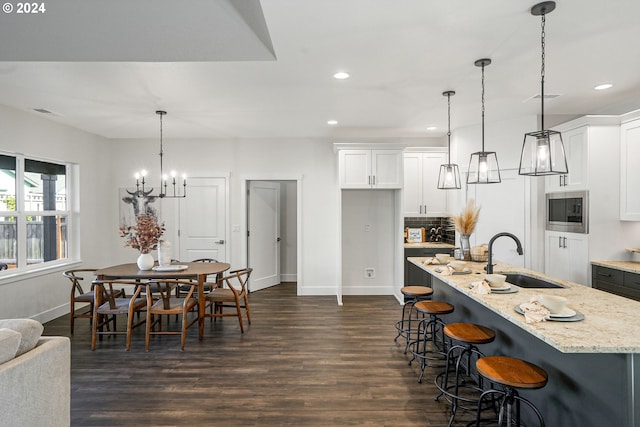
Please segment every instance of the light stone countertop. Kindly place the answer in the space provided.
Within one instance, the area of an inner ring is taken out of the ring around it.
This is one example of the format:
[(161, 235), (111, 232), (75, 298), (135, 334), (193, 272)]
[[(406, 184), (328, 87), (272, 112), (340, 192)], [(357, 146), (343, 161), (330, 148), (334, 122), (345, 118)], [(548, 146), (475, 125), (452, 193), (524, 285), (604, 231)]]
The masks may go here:
[(440, 242), (423, 242), (419, 243), (404, 243), (404, 248), (440, 248), (453, 249), (455, 246), (451, 244)]
[(591, 264), (606, 267), (634, 273), (640, 274), (640, 262), (634, 261), (591, 261)]
[[(409, 257), (409, 261), (429, 272), (435, 277), (509, 321), (563, 353), (640, 353), (640, 302), (574, 283), (557, 279), (524, 268), (498, 262), (494, 267), (494, 273), (520, 272), (531, 276), (541, 278), (565, 286), (565, 288), (547, 289), (532, 289), (520, 288), (518, 293), (479, 295), (471, 292), (469, 285), (473, 282), (482, 280), (486, 263), (469, 262), (468, 267), (472, 270), (472, 274), (462, 275), (444, 275), (433, 271), (440, 266), (422, 264), (432, 259), (427, 257)], [(531, 297), (543, 293), (563, 296), (568, 298), (567, 307), (583, 313), (586, 319), (576, 322), (568, 322), (546, 321), (538, 323), (527, 324), (523, 316), (514, 311), (514, 306), (529, 301)]]

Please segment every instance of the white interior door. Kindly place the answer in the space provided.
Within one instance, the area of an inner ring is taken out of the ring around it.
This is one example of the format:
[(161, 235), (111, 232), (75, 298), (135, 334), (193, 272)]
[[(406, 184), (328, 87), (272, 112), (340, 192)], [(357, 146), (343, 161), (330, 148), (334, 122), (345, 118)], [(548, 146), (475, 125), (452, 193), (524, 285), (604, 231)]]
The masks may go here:
[(248, 235), (248, 264), (253, 270), (250, 283), (250, 290), (255, 291), (279, 284), (280, 278), (280, 184), (276, 182), (264, 181), (249, 181), (248, 207), (249, 212)]
[(221, 262), (227, 262), (226, 249), (226, 178), (190, 178), (187, 190), (187, 197), (179, 200), (179, 248), (178, 252), (180, 261), (190, 261), (201, 258), (213, 258)]

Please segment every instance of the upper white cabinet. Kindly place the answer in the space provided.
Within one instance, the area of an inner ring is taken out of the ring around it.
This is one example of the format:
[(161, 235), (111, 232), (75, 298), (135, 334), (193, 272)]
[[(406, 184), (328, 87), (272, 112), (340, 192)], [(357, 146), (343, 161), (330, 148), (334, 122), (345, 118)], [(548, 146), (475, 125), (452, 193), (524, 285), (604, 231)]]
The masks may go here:
[(562, 136), (566, 154), (568, 167), (568, 174), (558, 175), (551, 175), (546, 177), (546, 192), (582, 190), (587, 189), (588, 185), (588, 162), (589, 126), (582, 126), (568, 131), (562, 132)]
[(640, 221), (640, 191), (638, 191), (638, 183), (640, 183), (640, 118), (621, 125), (620, 167), (620, 220)]
[(446, 191), (438, 190), (437, 187), (440, 165), (446, 163), (446, 153), (440, 152), (407, 152), (403, 154), (404, 172), (404, 216), (409, 216), (413, 217), (422, 216), (442, 216), (446, 215), (447, 207)]
[(339, 175), (340, 187), (344, 189), (369, 189), (373, 188), (382, 189), (398, 189), (402, 188), (402, 150), (345, 149), (339, 151)]

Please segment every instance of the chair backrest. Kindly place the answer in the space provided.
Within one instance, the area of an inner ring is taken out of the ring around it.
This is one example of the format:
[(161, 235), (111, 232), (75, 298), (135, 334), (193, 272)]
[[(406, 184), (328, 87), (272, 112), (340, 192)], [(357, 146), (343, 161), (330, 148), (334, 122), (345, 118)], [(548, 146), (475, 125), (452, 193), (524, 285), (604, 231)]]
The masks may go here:
[(196, 259), (190, 262), (197, 262), (212, 263), (216, 263), (220, 262), (215, 259), (211, 258), (199, 258), (201, 259)]
[[(110, 308), (114, 309), (117, 307), (115, 299), (118, 298), (135, 299), (139, 297), (142, 287), (144, 284), (137, 281), (127, 280), (94, 280), (92, 283), (96, 290), (96, 294), (94, 298), (96, 305), (108, 301)], [(135, 291), (131, 297), (123, 296), (117, 293), (114, 293), (113, 285), (131, 286), (135, 286)], [(98, 292), (99, 289), (102, 292)]]
[(237, 295), (247, 292), (248, 280), (252, 272), (252, 268), (245, 268), (243, 269), (235, 270), (222, 277), (221, 281), (225, 284)]
[[(85, 292), (80, 283), (80, 281), (87, 279), (87, 283), (91, 283), (95, 278), (95, 273), (98, 269), (74, 269), (63, 272), (63, 276), (69, 279), (72, 283), (71, 295), (75, 295), (77, 291), (81, 295), (85, 293)], [(90, 287), (93, 288), (93, 286)]]
[(187, 280), (167, 279), (148, 281), (146, 284), (146, 292), (149, 304), (150, 306), (152, 303), (154, 291), (158, 295), (163, 302), (164, 309), (169, 309), (171, 305), (172, 294), (172, 290), (177, 286), (181, 287), (186, 286), (190, 287), (185, 296), (180, 298), (186, 300), (184, 301), (195, 297), (193, 295), (197, 286), (197, 282)]

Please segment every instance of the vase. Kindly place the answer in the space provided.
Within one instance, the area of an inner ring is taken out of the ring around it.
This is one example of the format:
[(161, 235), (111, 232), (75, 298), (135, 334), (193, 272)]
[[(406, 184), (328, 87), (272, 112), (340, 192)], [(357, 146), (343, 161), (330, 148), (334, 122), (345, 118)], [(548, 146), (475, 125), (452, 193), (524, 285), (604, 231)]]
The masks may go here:
[(167, 266), (171, 264), (172, 256), (172, 249), (171, 242), (163, 240), (158, 243), (158, 262), (159, 266)]
[(146, 254), (140, 254), (137, 260), (137, 265), (140, 271), (141, 270), (150, 270), (153, 268), (154, 264), (154, 260), (152, 255), (148, 253), (144, 253)]
[(460, 238), (461, 254), (462, 259), (466, 261), (470, 261), (471, 260), (470, 245), (470, 234), (461, 234)]

